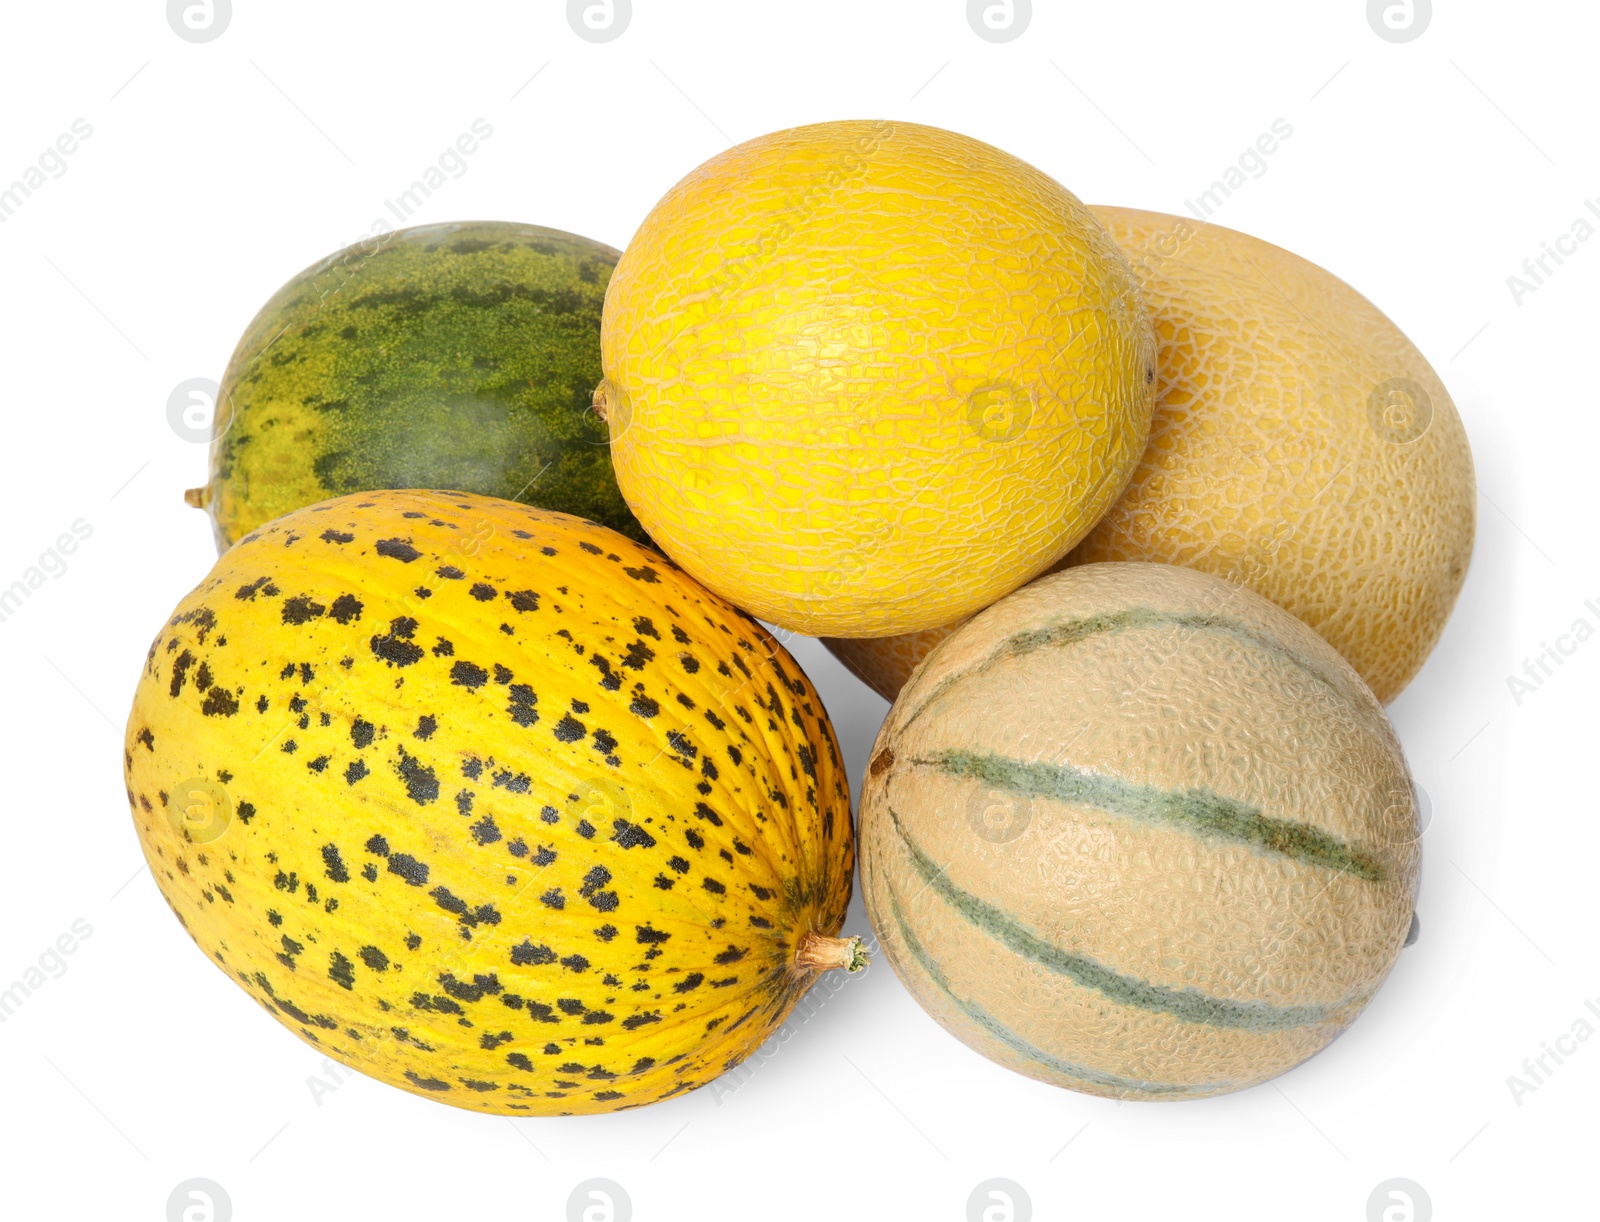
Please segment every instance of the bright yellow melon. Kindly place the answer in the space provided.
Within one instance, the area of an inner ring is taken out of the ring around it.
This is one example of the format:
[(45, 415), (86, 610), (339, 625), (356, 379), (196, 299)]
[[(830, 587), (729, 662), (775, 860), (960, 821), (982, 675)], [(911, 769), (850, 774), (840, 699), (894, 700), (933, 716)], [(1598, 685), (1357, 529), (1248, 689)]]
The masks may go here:
[(621, 490), (650, 535), (702, 583), (762, 618), (805, 633), (874, 637), (936, 626), (972, 613), (1040, 572), (1078, 542), (1118, 496), (1144, 448), (1153, 393), (1154, 342), (1135, 276), (1101, 226), (1075, 197), (1039, 170), (993, 147), (950, 132), (898, 122), (835, 122), (774, 133), (717, 155), (675, 186), (645, 220), (613, 273), (605, 305), (598, 407), (610, 422), (613, 460)]
[(1352, 668), (1310, 628), (1254, 593), (1203, 573), (1159, 564), (1092, 564), (1041, 578), (965, 623), (927, 657), (883, 724), (870, 761), (859, 813), (863, 894), (882, 949), (916, 1000), (975, 1050), (1026, 1075), (1080, 1091), (1129, 1099), (1182, 1099), (1222, 1093), (1267, 1080), (1327, 1046), (1368, 1003), (1396, 960), (1411, 923), (1420, 863), (1415, 792), (1400, 747), (1380, 705)]

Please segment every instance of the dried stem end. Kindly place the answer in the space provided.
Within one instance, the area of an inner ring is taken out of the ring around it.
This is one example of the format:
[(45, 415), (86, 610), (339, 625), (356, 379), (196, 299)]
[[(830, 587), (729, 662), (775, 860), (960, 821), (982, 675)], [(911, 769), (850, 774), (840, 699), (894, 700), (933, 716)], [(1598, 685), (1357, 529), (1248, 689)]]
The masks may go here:
[(852, 973), (864, 970), (869, 961), (860, 937), (838, 938), (809, 931), (801, 937), (796, 950), (795, 963), (800, 969), (818, 972), (840, 968)]

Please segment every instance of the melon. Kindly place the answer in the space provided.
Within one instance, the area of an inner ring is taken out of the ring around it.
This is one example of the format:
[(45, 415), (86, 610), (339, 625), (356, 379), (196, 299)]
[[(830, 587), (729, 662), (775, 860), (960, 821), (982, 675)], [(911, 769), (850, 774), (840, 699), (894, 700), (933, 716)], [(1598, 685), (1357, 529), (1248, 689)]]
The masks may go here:
[(1119, 1099), (1170, 1100), (1221, 1094), (1271, 1079), (1327, 1046), (1362, 1011), (1395, 963), (1411, 924), (1421, 862), (1415, 791), (1401, 749), (1380, 705), (1352, 667), (1310, 628), (1258, 595), (1199, 571), (1137, 562), (1079, 566), (1032, 582), (951, 632), (923, 661), (884, 722), (869, 761), (860, 812), (862, 891), (881, 948), (916, 1001), (957, 1037), (995, 1062), (1047, 1083)]
[[(180, 923), (209, 959), (277, 1021), (333, 1059), (405, 1090), (468, 1109), (511, 1114), (601, 1113), (666, 1099), (707, 1083), (759, 1047), (823, 970), (861, 967), (860, 941), (838, 937), (851, 893), (853, 846), (848, 787), (826, 710), (798, 665), (758, 624), (695, 584), (663, 557), (606, 528), (563, 514), (455, 492), (389, 491), (339, 498), (290, 513), (240, 540), (179, 605), (152, 642), (128, 717), (123, 766), (136, 831), (157, 886)], [(244, 1056), (260, 1033), (241, 1023), (220, 1055)]]
[(1072, 194), (1037, 168), (984, 143), (940, 129), (887, 121), (826, 123), (768, 134), (717, 155), (676, 184), (645, 219), (618, 264), (607, 291), (602, 338), (604, 377), (594, 401), (609, 423), (613, 461), (623, 494), (646, 530), (700, 582), (767, 621), (811, 635), (879, 636), (942, 625), (978, 610), (1043, 570), (1080, 540), (1119, 495), (1145, 447), (1154, 388), (1154, 340), (1135, 276), (1105, 230)]
[(848, 670), (886, 701), (893, 703), (917, 666), (935, 646), (953, 631), (952, 625), (881, 638), (823, 638), (823, 643), (845, 666)]
[(1448, 391), (1425, 357), (1394, 323), (1349, 285), (1305, 259), (1247, 234), (1158, 213), (1104, 207), (1093, 209), (1131, 259), (1142, 283), (1159, 338), (1158, 399), (1149, 446), (1122, 497), (1071, 555), (1072, 562), (1151, 561), (1194, 567), (1247, 585), (1310, 624), (1349, 661), (1383, 702), (1391, 701), (1413, 678), (1437, 642), (1465, 579), (1474, 540), (1476, 489), (1470, 443)]
[(459, 222), (400, 229), (337, 252), (293, 277), (259, 311), (238, 343), (221, 384), (213, 426), (209, 484), (188, 494), (190, 503), (210, 511), (219, 550), (274, 517), (334, 496), (372, 489), (440, 486), (511, 499), (592, 519), (645, 543), (649, 541), (624, 502), (611, 470), (606, 427), (589, 406), (600, 372), (600, 315), (617, 250), (586, 238), (537, 226), (504, 222)]

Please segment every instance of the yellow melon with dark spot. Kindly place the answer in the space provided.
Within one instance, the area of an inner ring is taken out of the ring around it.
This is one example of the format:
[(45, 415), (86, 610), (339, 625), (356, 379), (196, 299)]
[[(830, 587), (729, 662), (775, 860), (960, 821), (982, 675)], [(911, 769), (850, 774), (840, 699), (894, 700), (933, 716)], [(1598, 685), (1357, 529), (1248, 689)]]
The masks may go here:
[(151, 646), (129, 718), (124, 761), (128, 796), (145, 855), (166, 900), (200, 948), (279, 1021), (335, 1059), (399, 1087), (480, 1111), (545, 1114), (609, 1111), (662, 1099), (704, 1084), (757, 1048), (822, 969), (860, 964), (859, 945), (837, 937), (850, 895), (853, 848), (847, 785), (826, 711), (797, 664), (757, 623), (699, 587), (660, 555), (583, 519), (462, 493), (398, 491), (345, 496), (285, 515), (238, 542), (178, 607)]
[(936, 626), (971, 614), (1040, 572), (1080, 540), (1119, 495), (1145, 446), (1154, 389), (1154, 342), (1136, 278), (1104, 229), (1069, 191), (1028, 163), (972, 138), (911, 123), (830, 122), (768, 134), (719, 154), (680, 181), (646, 217), (615, 269), (606, 294), (597, 408), (607, 416), (618, 485), (645, 529), (698, 580), (764, 620), (807, 634), (866, 638)]

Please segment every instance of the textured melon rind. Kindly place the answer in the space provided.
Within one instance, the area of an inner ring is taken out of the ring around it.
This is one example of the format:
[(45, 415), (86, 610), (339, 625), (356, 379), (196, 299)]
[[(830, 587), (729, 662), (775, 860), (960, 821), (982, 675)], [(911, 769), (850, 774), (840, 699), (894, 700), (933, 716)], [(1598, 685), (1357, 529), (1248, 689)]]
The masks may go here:
[(605, 424), (589, 408), (600, 375), (599, 328), (604, 295), (618, 251), (561, 231), (508, 222), (458, 222), (399, 230), (342, 250), (300, 273), (280, 289), (251, 322), (232, 356), (220, 390), (212, 449), (210, 504), (220, 549), (273, 517), (332, 496), (379, 488), (446, 487), (516, 500), (589, 518), (648, 543), (615, 484)]
[(911, 123), (825, 123), (770, 134), (716, 155), (671, 189), (640, 226), (610, 281), (603, 328), (605, 397), (619, 484), (645, 529), (699, 580), (764, 620), (808, 634), (867, 638), (950, 623), (1003, 595), (1063, 556), (1118, 497), (1146, 443), (1154, 385), (1154, 341), (1135, 274), (1102, 227), (1071, 193), (1034, 167), (977, 140)]
[[(1421, 352), (1376, 306), (1331, 273), (1268, 242), (1218, 226), (1132, 209), (1096, 207), (1094, 211), (1131, 258), (1143, 284), (1159, 342), (1159, 396), (1149, 446), (1122, 497), (1071, 554), (1071, 562), (1151, 561), (1192, 567), (1247, 585), (1308, 623), (1346, 657), (1383, 702), (1391, 701), (1412, 679), (1435, 646), (1464, 582), (1473, 548), (1477, 493), (1469, 441), (1448, 390)], [(1394, 398), (1399, 385), (1421, 390), (1421, 401)]]
[[(848, 788), (827, 713), (798, 665), (758, 624), (698, 586), (657, 553), (578, 518), (458, 492), (363, 493), (298, 510), (238, 542), (178, 606), (150, 647), (128, 720), (123, 761), (128, 801), (151, 874), (175, 915), (209, 958), (281, 1023), (332, 1058), (398, 1087), (465, 1108), (512, 1114), (601, 1113), (661, 1100), (711, 1081), (762, 1044), (816, 977), (795, 964), (801, 940), (839, 932), (851, 894), (853, 844)], [(216, 1055), (246, 1055), (248, 1034), (237, 1031)]]
[(1144, 563), (1082, 565), (1035, 581), (951, 632), (921, 663), (883, 724), (869, 764), (860, 813), (862, 883), (869, 916), (888, 961), (928, 1013), (977, 1051), (1024, 1074), (1076, 1090), (1128, 1099), (1180, 1099), (1241, 1089), (1283, 1072), (1325, 1047), (1366, 1005), (1395, 963), (1411, 922), (1421, 861), (1414, 784), (1382, 707), (1349, 665), (1310, 628), (1252, 592), (1196, 571)]

